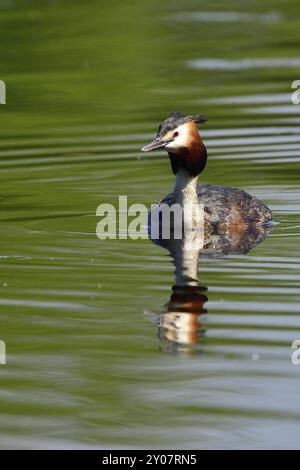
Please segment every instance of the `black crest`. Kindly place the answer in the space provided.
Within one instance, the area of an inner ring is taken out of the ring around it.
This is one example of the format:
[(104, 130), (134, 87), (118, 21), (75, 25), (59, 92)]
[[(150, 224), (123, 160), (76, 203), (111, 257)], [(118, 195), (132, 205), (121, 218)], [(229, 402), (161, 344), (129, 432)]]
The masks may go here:
[(157, 137), (161, 137), (170, 131), (171, 131), (177, 128), (178, 126), (190, 121), (193, 121), (197, 123), (204, 123), (208, 120), (207, 119), (204, 115), (186, 115), (180, 112), (171, 112), (169, 116), (161, 123), (158, 129)]

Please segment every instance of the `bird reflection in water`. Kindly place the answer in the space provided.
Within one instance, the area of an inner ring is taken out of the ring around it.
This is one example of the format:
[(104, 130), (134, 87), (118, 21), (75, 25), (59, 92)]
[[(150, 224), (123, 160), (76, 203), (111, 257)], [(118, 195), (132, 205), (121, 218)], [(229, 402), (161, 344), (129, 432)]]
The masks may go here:
[(198, 268), (201, 263), (201, 258), (220, 258), (226, 255), (238, 255), (245, 254), (266, 238), (271, 228), (270, 226), (260, 226), (254, 225), (246, 227), (229, 227), (225, 232), (213, 234), (195, 234), (192, 240), (181, 239), (157, 240), (151, 240), (156, 244), (168, 250), (173, 260), (174, 265), (175, 281), (170, 298), (159, 313), (145, 312), (146, 317), (158, 327), (158, 334), (161, 344), (161, 348), (165, 353), (201, 354), (201, 340), (205, 335), (204, 316), (207, 312), (204, 305), (207, 301), (207, 288), (198, 283)]

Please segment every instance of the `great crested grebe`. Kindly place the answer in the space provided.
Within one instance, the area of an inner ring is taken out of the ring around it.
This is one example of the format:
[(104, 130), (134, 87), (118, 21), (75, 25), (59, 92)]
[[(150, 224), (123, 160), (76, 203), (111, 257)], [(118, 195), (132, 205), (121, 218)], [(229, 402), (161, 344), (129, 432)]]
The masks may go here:
[[(204, 170), (207, 159), (207, 151), (196, 126), (207, 121), (203, 115), (188, 115), (178, 112), (173, 112), (159, 126), (157, 135), (151, 143), (145, 146), (140, 150), (147, 152), (162, 149), (166, 150), (169, 154), (172, 170), (176, 177), (173, 193), (168, 195), (161, 203), (171, 204), (178, 203), (182, 205), (189, 204), (198, 207), (200, 203), (204, 206), (204, 220), (205, 226), (210, 228), (214, 231), (221, 231), (230, 226), (248, 226), (254, 224), (266, 224), (272, 220), (271, 210), (259, 200), (240, 189), (213, 185), (197, 185), (198, 175)], [(200, 216), (203, 212), (196, 212), (196, 217)]]

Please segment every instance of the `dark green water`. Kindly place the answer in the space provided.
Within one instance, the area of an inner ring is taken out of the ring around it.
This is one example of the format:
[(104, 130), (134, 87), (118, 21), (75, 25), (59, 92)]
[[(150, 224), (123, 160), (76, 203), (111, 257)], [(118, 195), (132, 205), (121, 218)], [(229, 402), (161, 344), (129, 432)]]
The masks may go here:
[[(176, 1), (41, 1), (1, 0), (0, 5), (0, 77), (7, 85), (7, 105), (0, 105), (1, 230), (0, 337), (7, 346), (7, 365), (0, 365), (0, 448), (112, 448), (116, 447), (173, 448), (298, 448), (300, 367), (291, 363), (291, 342), (300, 338), (299, 300), (300, 234), (300, 107), (291, 103), (291, 83), (300, 77), (300, 9), (298, 0), (232, 1)], [(159, 341), (157, 329), (143, 313), (157, 311), (168, 301), (174, 281), (172, 262), (166, 251), (147, 240), (98, 240), (96, 236), (96, 207), (103, 202), (115, 203), (119, 195), (128, 195), (129, 201), (151, 205), (166, 195), (174, 184), (167, 157), (162, 154), (144, 155), (139, 150), (153, 135), (158, 124), (172, 110), (205, 114), (210, 118), (202, 134), (209, 150), (209, 162), (201, 179), (205, 182), (241, 187), (261, 198), (273, 209), (276, 224), (267, 239), (247, 254), (199, 261), (199, 282), (208, 288), (205, 319), (196, 354), (169, 354)]]

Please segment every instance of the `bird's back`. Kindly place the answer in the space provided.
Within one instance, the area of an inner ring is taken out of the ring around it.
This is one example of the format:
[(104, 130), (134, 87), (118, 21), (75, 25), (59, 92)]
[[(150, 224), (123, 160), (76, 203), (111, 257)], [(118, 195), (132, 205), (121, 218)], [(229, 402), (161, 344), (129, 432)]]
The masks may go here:
[[(223, 227), (234, 226), (242, 226), (254, 224), (268, 224), (272, 219), (272, 213), (270, 209), (257, 198), (240, 189), (228, 187), (204, 184), (197, 187), (198, 202), (204, 205), (205, 221), (205, 225), (211, 226), (216, 230), (222, 230)], [(173, 194), (169, 194), (162, 202), (171, 204)]]

